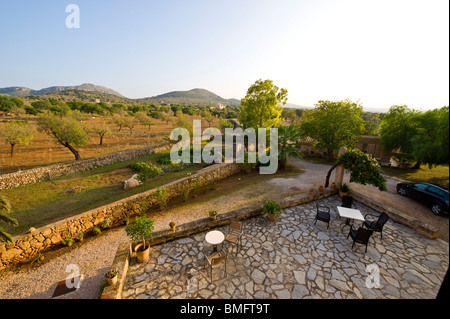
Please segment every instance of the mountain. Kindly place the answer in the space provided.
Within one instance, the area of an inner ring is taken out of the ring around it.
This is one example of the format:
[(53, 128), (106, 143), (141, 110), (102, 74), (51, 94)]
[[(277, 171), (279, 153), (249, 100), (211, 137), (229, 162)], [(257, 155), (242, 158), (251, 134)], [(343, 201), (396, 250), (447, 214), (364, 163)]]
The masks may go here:
[(220, 103), (226, 105), (239, 105), (241, 100), (235, 99), (225, 99), (205, 89), (196, 88), (188, 91), (176, 91), (170, 92), (152, 97), (144, 98), (139, 100), (148, 101), (154, 101), (160, 103), (180, 104), (203, 105), (210, 105)]
[(90, 83), (87, 83), (76, 86), (54, 86), (45, 88), (38, 90), (34, 90), (29, 88), (23, 87), (14, 87), (0, 88), (0, 94), (10, 96), (18, 96), (23, 97), (33, 95), (39, 95), (46, 94), (54, 92), (60, 92), (70, 90), (75, 90), (86, 91), (97, 92), (114, 95), (116, 96), (123, 97), (120, 93), (116, 91), (103, 86), (95, 85)]

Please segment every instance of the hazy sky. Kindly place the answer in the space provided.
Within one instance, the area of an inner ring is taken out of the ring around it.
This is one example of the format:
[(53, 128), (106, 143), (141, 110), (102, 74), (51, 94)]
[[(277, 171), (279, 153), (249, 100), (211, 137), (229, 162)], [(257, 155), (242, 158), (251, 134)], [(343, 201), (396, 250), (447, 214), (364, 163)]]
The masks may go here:
[[(205, 88), (225, 98), (243, 98), (250, 85), (258, 79), (272, 79), (277, 86), (287, 88), (289, 95), (289, 102), (304, 106), (312, 106), (319, 100), (359, 99), (365, 108), (387, 108), (395, 104), (406, 104), (411, 107), (424, 110), (449, 105), (449, 0), (400, 1), (366, 0), (343, 1), (337, 0), (280, 0), (128, 1), (34, 0), (34, 1), (0, 1), (0, 87), (21, 86), (37, 89), (57, 85), (76, 85), (88, 82), (109, 87), (131, 98), (149, 97), (170, 91)], [(80, 12), (80, 28), (66, 28), (66, 6), (72, 3), (78, 5)]]

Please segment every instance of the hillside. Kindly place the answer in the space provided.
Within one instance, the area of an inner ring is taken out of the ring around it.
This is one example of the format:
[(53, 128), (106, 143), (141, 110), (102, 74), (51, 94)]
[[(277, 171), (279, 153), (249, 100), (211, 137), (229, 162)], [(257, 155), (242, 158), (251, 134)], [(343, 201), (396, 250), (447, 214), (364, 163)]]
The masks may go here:
[(54, 92), (61, 92), (69, 90), (71, 91), (76, 90), (86, 91), (91, 92), (97, 92), (123, 97), (119, 92), (103, 86), (96, 85), (89, 83), (79, 85), (75, 86), (54, 86), (45, 88), (38, 90), (34, 90), (29, 88), (23, 87), (14, 87), (0, 88), (0, 94), (10, 96), (18, 96), (23, 97), (33, 95), (39, 95), (46, 94)]
[(140, 99), (146, 101), (154, 101), (160, 103), (180, 104), (203, 105), (211, 105), (219, 103), (226, 105), (240, 105), (240, 100), (234, 99), (225, 99), (205, 89), (196, 88), (188, 91), (176, 91), (170, 92), (152, 97)]
[(99, 100), (100, 101), (108, 103), (134, 104), (138, 104), (140, 103), (136, 100), (111, 94), (93, 91), (75, 90), (63, 90), (65, 91), (53, 92), (45, 93), (37, 95), (33, 95), (23, 96), (24, 99), (29, 101), (44, 100), (52, 98), (65, 102), (70, 101), (95, 102)]

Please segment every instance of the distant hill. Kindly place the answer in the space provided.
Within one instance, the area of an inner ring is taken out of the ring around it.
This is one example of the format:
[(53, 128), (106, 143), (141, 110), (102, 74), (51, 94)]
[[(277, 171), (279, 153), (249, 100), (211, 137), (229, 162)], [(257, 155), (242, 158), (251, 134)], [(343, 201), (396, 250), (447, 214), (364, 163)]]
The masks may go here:
[(35, 90), (29, 88), (16, 86), (14, 87), (0, 88), (0, 95), (4, 95), (12, 97), (21, 97), (30, 101), (47, 99), (52, 98), (63, 101), (70, 101), (77, 100), (85, 102), (94, 102), (98, 100), (109, 103), (136, 104), (162, 103), (184, 105), (215, 105), (219, 103), (230, 106), (236, 106), (240, 105), (240, 100), (236, 99), (225, 99), (205, 89), (196, 88), (189, 91), (175, 91), (151, 97), (136, 99), (132, 99), (125, 97), (118, 92), (103, 86), (88, 83), (76, 86), (56, 86)]
[(109, 94), (121, 97), (124, 97), (120, 93), (116, 91), (103, 86), (95, 85), (90, 83), (87, 83), (76, 86), (54, 86), (45, 88), (38, 90), (34, 90), (29, 88), (23, 87), (14, 87), (0, 88), (0, 94), (10, 96), (18, 96), (23, 97), (31, 95), (39, 95), (46, 94), (54, 92), (60, 92), (70, 90), (77, 90), (84, 91), (97, 92)]
[(205, 89), (196, 88), (188, 91), (176, 91), (170, 92), (152, 97), (144, 98), (138, 100), (150, 101), (154, 101), (160, 103), (180, 104), (199, 105), (211, 105), (219, 103), (226, 105), (240, 105), (240, 100), (236, 99), (225, 99)]

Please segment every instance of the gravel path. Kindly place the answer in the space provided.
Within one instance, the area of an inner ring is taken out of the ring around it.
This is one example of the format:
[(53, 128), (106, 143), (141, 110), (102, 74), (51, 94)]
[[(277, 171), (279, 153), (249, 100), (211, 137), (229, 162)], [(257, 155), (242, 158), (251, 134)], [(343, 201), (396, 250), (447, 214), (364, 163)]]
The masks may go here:
[[(88, 238), (82, 243), (75, 243), (71, 248), (63, 248), (56, 258), (46, 258), (41, 265), (34, 267), (24, 267), (4, 270), (0, 272), (0, 299), (26, 298), (45, 299), (52, 298), (57, 282), (66, 279), (73, 272), (66, 272), (66, 267), (72, 264), (78, 266), (80, 272), (84, 277), (79, 290), (56, 298), (65, 299), (97, 299), (100, 293), (99, 288), (104, 279), (104, 275), (110, 268), (119, 243), (130, 241), (122, 227), (102, 232), (101, 236)], [(207, 212), (214, 207), (220, 213), (260, 202), (267, 196), (271, 198), (292, 194), (291, 186), (301, 189), (294, 192), (305, 192), (310, 188), (324, 183), (324, 177), (330, 166), (315, 164), (300, 160), (296, 160), (291, 163), (304, 171), (299, 175), (291, 175), (287, 177), (275, 177), (267, 180), (256, 187), (251, 183), (244, 184), (246, 179), (242, 178), (242, 185), (232, 184), (238, 190), (230, 193), (218, 188), (213, 198), (209, 199), (207, 194), (197, 200), (193, 199), (184, 205), (178, 205), (172, 209), (156, 213), (151, 216), (155, 221), (155, 231), (167, 228), (170, 221), (175, 221), (179, 224), (205, 217)], [(392, 186), (395, 182), (390, 180), (388, 186), (390, 196), (395, 196), (396, 201), (404, 199), (393, 193)], [(366, 193), (374, 197), (377, 192), (372, 189)], [(405, 198), (408, 205), (413, 204), (410, 199)], [(445, 219), (448, 229), (448, 218)], [(223, 195), (217, 197), (217, 192)], [(414, 205), (416, 212), (418, 204)], [(334, 181), (334, 174), (330, 180)]]

